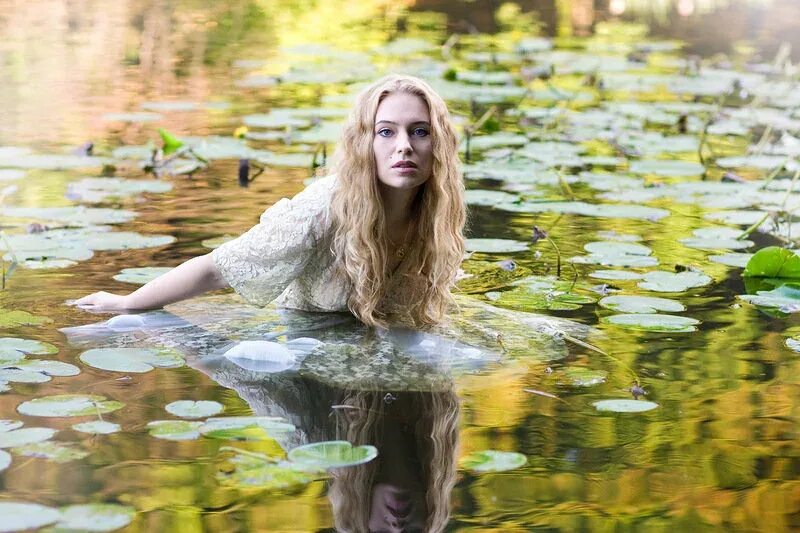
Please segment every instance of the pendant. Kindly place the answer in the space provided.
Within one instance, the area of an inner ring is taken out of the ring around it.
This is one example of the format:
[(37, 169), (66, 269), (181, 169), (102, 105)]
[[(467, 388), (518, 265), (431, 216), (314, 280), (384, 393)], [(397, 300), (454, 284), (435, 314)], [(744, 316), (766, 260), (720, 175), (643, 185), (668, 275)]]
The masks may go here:
[(399, 248), (396, 252), (396, 257), (400, 259), (402, 259), (404, 258), (406, 253), (405, 248)]

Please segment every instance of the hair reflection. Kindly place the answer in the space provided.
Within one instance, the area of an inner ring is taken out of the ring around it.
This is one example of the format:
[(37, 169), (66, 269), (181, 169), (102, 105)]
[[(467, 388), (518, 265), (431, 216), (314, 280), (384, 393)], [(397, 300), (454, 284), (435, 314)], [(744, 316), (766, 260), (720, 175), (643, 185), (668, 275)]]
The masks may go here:
[(348, 394), (335, 409), (337, 436), (356, 444), (374, 444), (379, 450), (378, 457), (367, 464), (335, 471), (329, 495), (332, 504), (337, 530), (349, 532), (442, 531), (449, 517), (449, 496), (455, 483), (459, 404), (456, 394), (451, 390), (435, 392), (405, 392), (397, 393), (359, 391)]

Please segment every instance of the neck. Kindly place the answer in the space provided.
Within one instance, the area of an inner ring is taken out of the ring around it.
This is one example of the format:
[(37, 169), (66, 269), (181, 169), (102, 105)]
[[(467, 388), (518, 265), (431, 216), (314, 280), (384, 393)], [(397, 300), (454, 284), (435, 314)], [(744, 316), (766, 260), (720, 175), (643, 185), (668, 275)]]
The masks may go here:
[(395, 189), (380, 185), (380, 191), (383, 203), (387, 227), (397, 227), (406, 225), (411, 220), (413, 204), (419, 190), (419, 187), (411, 189)]

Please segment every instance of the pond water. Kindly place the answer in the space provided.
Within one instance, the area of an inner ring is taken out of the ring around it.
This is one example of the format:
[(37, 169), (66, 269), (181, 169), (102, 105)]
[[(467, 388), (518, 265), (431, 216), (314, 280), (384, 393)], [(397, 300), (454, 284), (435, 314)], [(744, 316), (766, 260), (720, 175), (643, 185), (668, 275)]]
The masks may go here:
[[(399, 515), (408, 531), (443, 528), (462, 531), (614, 531), (792, 530), (800, 525), (800, 358), (797, 255), (773, 248), (745, 267), (757, 249), (795, 245), (800, 117), (797, 60), (797, 6), (792, 2), (628, 2), (418, 3), (235, 1), (209, 6), (187, 1), (17, 2), (0, 14), (0, 249), (4, 254), (0, 306), (0, 532), (49, 527), (111, 531), (258, 531), (391, 530), (368, 522), (370, 503), (381, 505), (372, 518)], [(249, 228), (266, 207), (303, 189), (335, 146), (339, 123), (359, 86), (393, 70), (423, 76), (447, 99), (459, 127), (470, 210), (468, 250), (458, 296), (462, 311), (446, 331), (370, 333), (346, 317), (298, 315), (246, 306), (236, 295), (218, 293), (133, 317), (93, 316), (63, 303), (98, 289), (124, 293), (159, 272), (122, 269), (174, 266)], [(181, 156), (151, 159), (152, 149), (174, 141)], [(240, 185), (241, 159), (249, 160), (249, 186)]]

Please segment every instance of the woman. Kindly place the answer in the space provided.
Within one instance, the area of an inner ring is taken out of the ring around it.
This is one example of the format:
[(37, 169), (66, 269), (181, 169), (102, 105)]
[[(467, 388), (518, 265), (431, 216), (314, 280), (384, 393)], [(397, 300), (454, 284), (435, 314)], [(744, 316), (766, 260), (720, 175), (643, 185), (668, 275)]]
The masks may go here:
[(188, 261), (126, 296), (100, 292), (79, 299), (74, 304), (97, 312), (152, 309), (209, 291), (230, 286), (251, 303), (264, 305), (276, 299), (279, 306), (312, 311), (349, 311), (368, 326), (386, 326), (389, 321), (409, 322), (421, 328), (441, 322), (451, 298), (450, 291), (463, 255), (464, 198), (457, 151), (457, 140), (445, 102), (423, 81), (413, 77), (392, 75), (377, 81), (360, 94), (342, 135), (336, 159), (336, 174), (315, 182), (291, 200), (283, 199), (262, 214), (260, 223), (246, 233), (206, 255)]

